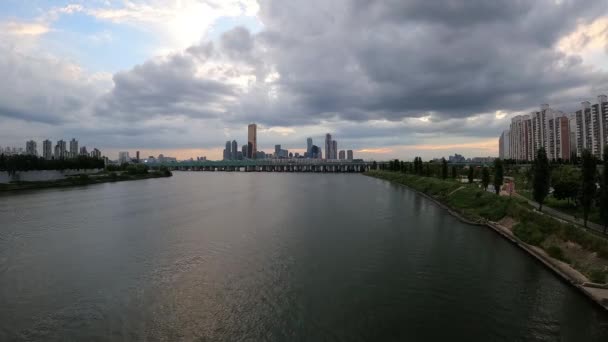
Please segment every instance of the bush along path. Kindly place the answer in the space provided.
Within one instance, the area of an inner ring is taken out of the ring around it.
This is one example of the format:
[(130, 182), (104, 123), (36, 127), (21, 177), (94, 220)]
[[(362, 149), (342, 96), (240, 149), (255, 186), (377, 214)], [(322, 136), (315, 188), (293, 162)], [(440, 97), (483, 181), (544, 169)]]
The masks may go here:
[(436, 178), (406, 174), (398, 172), (373, 170), (364, 174), (404, 185), (425, 195), (450, 210), (450, 212), (466, 222), (487, 225), (537, 258), (544, 264), (587, 295), (587, 296), (608, 310), (608, 247), (608, 240), (590, 233), (579, 227), (537, 211), (524, 199), (517, 197), (499, 196), (479, 188), (474, 184), (464, 185), (454, 180), (443, 180)]

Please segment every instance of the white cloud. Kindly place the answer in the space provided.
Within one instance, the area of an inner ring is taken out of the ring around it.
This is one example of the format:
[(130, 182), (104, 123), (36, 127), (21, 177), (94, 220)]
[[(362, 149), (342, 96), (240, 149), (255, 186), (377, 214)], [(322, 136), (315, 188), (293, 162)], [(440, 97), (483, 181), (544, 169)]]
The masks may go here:
[(51, 30), (48, 24), (41, 22), (20, 22), (12, 21), (7, 23), (0, 25), (0, 29), (6, 33), (19, 36), (39, 36), (47, 33)]

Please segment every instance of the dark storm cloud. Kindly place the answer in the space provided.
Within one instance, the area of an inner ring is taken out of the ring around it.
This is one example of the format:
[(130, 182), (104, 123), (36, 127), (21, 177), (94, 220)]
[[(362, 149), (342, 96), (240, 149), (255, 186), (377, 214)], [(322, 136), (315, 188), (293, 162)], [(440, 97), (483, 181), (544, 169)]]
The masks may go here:
[(394, 120), (427, 112), (435, 112), (445, 117), (463, 117), (476, 113), (502, 109), (521, 110), (545, 101), (556, 92), (606, 81), (606, 74), (598, 72), (592, 73), (582, 65), (579, 59), (566, 56), (556, 51), (554, 47), (560, 37), (573, 30), (580, 20), (590, 21), (606, 12), (606, 3), (595, 1), (508, 1), (428, 1), (336, 2), (312, 1), (286, 4), (276, 1), (262, 1), (261, 16), (267, 30), (261, 34), (270, 49), (269, 58), (275, 62), (281, 76), (281, 88), (295, 95), (297, 103), (307, 111), (293, 114), (314, 119), (318, 113), (336, 112), (344, 120), (362, 120), (381, 117)]
[(159, 61), (149, 61), (128, 71), (115, 74), (113, 78), (114, 88), (97, 105), (97, 114), (101, 116), (117, 117), (127, 120), (136, 120), (161, 116), (177, 116), (181, 115), (199, 118), (213, 118), (224, 114), (224, 104), (234, 99), (235, 93), (231, 86), (218, 81), (203, 79), (196, 77), (197, 70), (192, 54), (178, 54)]

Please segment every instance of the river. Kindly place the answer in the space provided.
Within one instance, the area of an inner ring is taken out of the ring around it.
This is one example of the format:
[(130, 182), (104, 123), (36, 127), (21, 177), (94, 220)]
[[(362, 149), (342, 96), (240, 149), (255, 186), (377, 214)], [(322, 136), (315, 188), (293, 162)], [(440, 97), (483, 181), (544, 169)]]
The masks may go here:
[(537, 262), (489, 229), (463, 224), (427, 199), (403, 187), (360, 175), (342, 174), (236, 173), (175, 172), (173, 177), (68, 188), (31, 191), (0, 195), (0, 340), (66, 341), (70, 340), (253, 341), (449, 341), (608, 341), (608, 315)]

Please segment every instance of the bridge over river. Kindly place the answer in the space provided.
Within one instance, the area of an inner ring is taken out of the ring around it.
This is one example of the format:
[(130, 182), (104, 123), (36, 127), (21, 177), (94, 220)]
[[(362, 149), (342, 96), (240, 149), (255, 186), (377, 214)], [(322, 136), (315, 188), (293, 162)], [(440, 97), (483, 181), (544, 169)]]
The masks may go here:
[(149, 162), (145, 164), (152, 168), (156, 168), (162, 166), (167, 166), (170, 170), (189, 171), (231, 171), (254, 172), (364, 172), (371, 169), (374, 163), (361, 160), (347, 161), (349, 160), (319, 160), (305, 159), (301, 160), (285, 159), (261, 159), (259, 160), (235, 160), (213, 161), (191, 161), (169, 162)]

